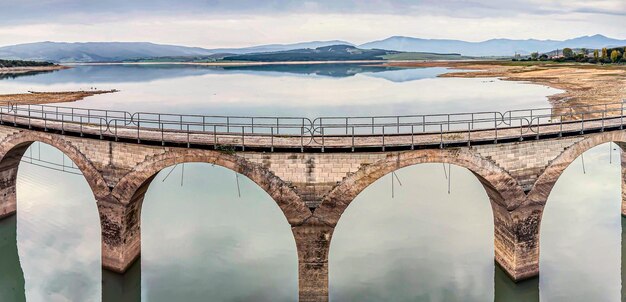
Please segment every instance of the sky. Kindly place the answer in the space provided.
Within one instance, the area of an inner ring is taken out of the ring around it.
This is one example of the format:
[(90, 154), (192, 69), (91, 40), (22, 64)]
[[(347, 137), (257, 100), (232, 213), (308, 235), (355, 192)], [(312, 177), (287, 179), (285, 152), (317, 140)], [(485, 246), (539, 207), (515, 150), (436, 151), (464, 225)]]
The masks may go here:
[(94, 41), (139, 41), (211, 48), (222, 47), (239, 47), (275, 43), (289, 43), (318, 40), (342, 40), (358, 44), (398, 35), (425, 38), (458, 39), (469, 41), (481, 41), (494, 38), (526, 39), (530, 38), (562, 40), (585, 35), (601, 34), (618, 39), (626, 39), (626, 0), (434, 0), (419, 1), (397, 0), (313, 0), (307, 1), (259, 0), (45, 0), (0, 0), (0, 46), (43, 41), (81, 42)]

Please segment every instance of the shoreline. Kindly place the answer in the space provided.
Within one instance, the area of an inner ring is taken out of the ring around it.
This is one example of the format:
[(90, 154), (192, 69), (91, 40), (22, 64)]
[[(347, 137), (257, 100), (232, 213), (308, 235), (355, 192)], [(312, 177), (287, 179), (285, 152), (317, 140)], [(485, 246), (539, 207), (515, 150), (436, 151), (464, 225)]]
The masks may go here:
[(53, 71), (67, 69), (71, 68), (71, 67), (63, 65), (56, 65), (52, 66), (36, 66), (14, 67), (4, 67), (0, 68), (0, 74), (18, 74), (34, 72), (38, 72)]
[[(626, 66), (620, 65), (598, 65), (555, 63), (550, 62), (526, 64), (507, 61), (465, 61), (461, 62), (445, 61), (430, 61), (426, 62), (390, 62), (383, 64), (383, 66), (408, 68), (413, 67), (445, 67), (453, 70), (438, 76), (441, 77), (466, 78), (496, 78), (506, 81), (512, 81), (536, 84), (562, 90), (563, 92), (547, 96), (549, 103), (553, 106), (572, 106), (596, 104), (613, 103), (626, 99)], [(469, 71), (453, 71), (455, 70), (471, 70)]]
[[(389, 62), (393, 62), (388, 60), (355, 60), (351, 61), (288, 61), (266, 62), (192, 62), (116, 62), (72, 63), (66, 63), (67, 66), (95, 66), (102, 65), (100, 66), (115, 65), (186, 65), (209, 66), (254, 66), (277, 65), (312, 65), (335, 64), (359, 64), (372, 63), (379, 64)], [(411, 61), (392, 61), (395, 62), (413, 62)]]
[(90, 96), (101, 94), (114, 93), (119, 91), (114, 89), (112, 90), (99, 90), (77, 91), (44, 92), (29, 91), (28, 93), (8, 94), (4, 94), (0, 95), (0, 105), (16, 104), (17, 105), (37, 105), (55, 103), (75, 102)]

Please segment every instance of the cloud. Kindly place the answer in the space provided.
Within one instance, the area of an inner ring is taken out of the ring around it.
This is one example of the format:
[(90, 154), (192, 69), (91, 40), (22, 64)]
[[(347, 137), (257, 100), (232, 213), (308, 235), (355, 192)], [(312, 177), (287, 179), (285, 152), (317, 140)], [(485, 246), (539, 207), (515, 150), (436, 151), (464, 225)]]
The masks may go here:
[(48, 40), (63, 41), (140, 41), (210, 47), (233, 47), (272, 43), (289, 43), (309, 40), (340, 39), (361, 43), (394, 35), (404, 35), (428, 38), (448, 38), (475, 41), (499, 37), (515, 38), (563, 39), (598, 33), (619, 38), (626, 38), (622, 29), (626, 22), (626, 1), (618, 0), (582, 1), (578, 0), (560, 0), (552, 1), (526, 0), (496, 1), (476, 0), (464, 1), (454, 0), (396, 1), (384, 0), (340, 1), (322, 0), (292, 1), (282, 0), (264, 1), (242, 0), (236, 1), (214, 0), (169, 1), (161, 0), (109, 0), (93, 1), (69, 0), (23, 0), (4, 6), (0, 14), (0, 45)]

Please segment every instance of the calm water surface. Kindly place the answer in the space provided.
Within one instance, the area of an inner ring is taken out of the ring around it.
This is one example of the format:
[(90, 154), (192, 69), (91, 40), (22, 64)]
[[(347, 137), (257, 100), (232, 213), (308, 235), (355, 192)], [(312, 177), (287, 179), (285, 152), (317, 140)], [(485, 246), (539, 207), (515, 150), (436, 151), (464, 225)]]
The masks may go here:
[[(18, 174), (18, 216), (0, 221), (0, 301), (297, 301), (297, 259), (295, 243), (287, 220), (269, 196), (250, 180), (229, 170), (208, 164), (192, 163), (164, 169), (150, 187), (142, 209), (142, 260), (123, 276), (100, 270), (100, 227), (95, 200), (83, 176), (61, 152), (45, 144), (34, 143), (26, 155)], [(518, 284), (511, 283), (493, 263), (493, 220), (487, 195), (473, 174), (463, 168), (451, 166), (450, 195), (442, 164), (427, 164), (408, 167), (397, 172), (403, 186), (396, 185), (392, 199), (390, 175), (382, 178), (360, 194), (343, 215), (335, 231), (329, 256), (331, 301), (621, 301), (622, 228), (619, 154), (606, 144), (584, 153), (585, 174), (580, 159), (570, 166), (561, 177), (548, 200), (541, 228), (541, 278)], [(222, 69), (179, 66), (82, 66), (58, 72), (0, 80), (0, 93), (22, 92), (30, 90), (120, 89), (119, 93), (93, 97), (71, 105), (137, 111), (172, 111), (182, 113), (319, 116), (326, 115), (431, 113), (454, 111), (503, 110), (548, 105), (545, 96), (559, 91), (540, 86), (489, 79), (461, 79), (435, 78), (445, 69), (389, 69), (352, 66), (284, 66)], [(61, 167), (47, 163), (65, 164), (64, 172), (38, 166)], [(236, 192), (239, 180), (241, 196)]]

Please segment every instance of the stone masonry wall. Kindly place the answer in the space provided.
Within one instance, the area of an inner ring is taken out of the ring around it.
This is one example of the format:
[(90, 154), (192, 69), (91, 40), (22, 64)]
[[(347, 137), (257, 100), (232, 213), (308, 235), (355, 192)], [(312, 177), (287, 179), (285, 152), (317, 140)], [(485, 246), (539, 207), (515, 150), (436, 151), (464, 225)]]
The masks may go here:
[(292, 153), (288, 154), (280, 153), (246, 153), (242, 152), (237, 154), (252, 162), (257, 163), (262, 165), (284, 181), (293, 186), (310, 208), (314, 208), (318, 206), (321, 201), (321, 198), (348, 175), (357, 171), (364, 165), (371, 164), (386, 157), (387, 153)]
[(531, 140), (513, 143), (493, 145), (473, 146), (472, 149), (485, 158), (492, 161), (497, 165), (509, 172), (511, 176), (518, 180), (519, 183), (525, 191), (529, 191), (532, 187), (537, 179), (549, 164), (553, 160), (563, 152), (567, 148), (584, 139), (584, 137), (573, 137), (539, 141)]

